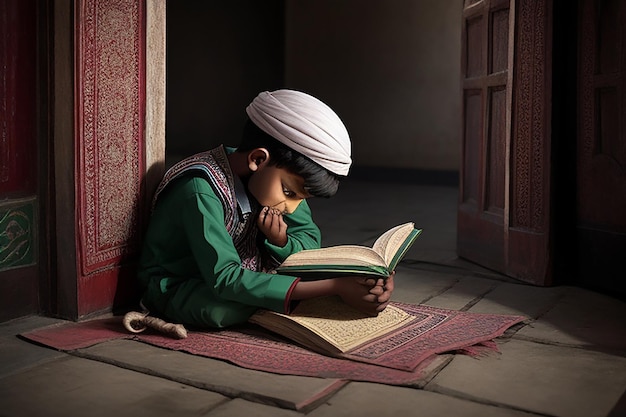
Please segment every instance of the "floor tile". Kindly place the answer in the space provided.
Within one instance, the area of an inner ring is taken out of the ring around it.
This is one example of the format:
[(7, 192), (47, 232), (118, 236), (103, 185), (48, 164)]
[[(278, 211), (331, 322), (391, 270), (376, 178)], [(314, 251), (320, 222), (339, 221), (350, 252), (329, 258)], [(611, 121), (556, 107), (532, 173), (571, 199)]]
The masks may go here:
[(530, 339), (570, 345), (618, 351), (626, 357), (626, 303), (609, 296), (592, 292), (581, 288), (568, 287), (564, 295), (557, 301), (556, 305), (531, 325), (520, 330), (519, 335)]
[(117, 340), (99, 344), (80, 351), (80, 355), (85, 355), (101, 361), (106, 361), (119, 366), (170, 379), (188, 385), (217, 392), (232, 398), (242, 398), (289, 409), (304, 409), (313, 407), (343, 386), (344, 382), (339, 380), (275, 374), (242, 368), (223, 361), (160, 348), (130, 340)]
[(54, 350), (41, 348), (41, 347), (24, 341), (18, 338), (18, 334), (41, 327), (42, 327), (63, 321), (61, 320), (35, 316), (28, 316), (0, 324), (0, 378), (4, 377), (39, 364), (65, 356), (65, 354)]
[(499, 345), (502, 355), (493, 355), (479, 359), (458, 355), (427, 385), (425, 389), (449, 395), (470, 398), (483, 402), (498, 403), (511, 407), (550, 416), (569, 417), (606, 417), (626, 390), (626, 358), (588, 350), (549, 345), (513, 339)]
[(493, 290), (499, 283), (496, 281), (483, 278), (471, 277), (462, 277), (450, 288), (425, 302), (427, 304), (436, 307), (454, 310), (465, 310), (471, 303), (476, 301), (485, 294)]
[(240, 399), (235, 399), (225, 403), (214, 409), (207, 415), (204, 417), (227, 417), (242, 416), (265, 417), (301, 417), (305, 415), (300, 412), (292, 410), (279, 408), (272, 406), (261, 404)]
[(472, 312), (496, 314), (506, 314), (523, 315), (532, 319), (539, 317), (552, 308), (559, 298), (565, 293), (566, 289), (562, 287), (553, 287), (547, 288), (528, 285), (520, 283), (516, 284), (503, 282), (499, 282), (492, 292), (488, 293), (477, 303), (468, 310)]
[(364, 417), (402, 416), (437, 417), (530, 417), (531, 415), (520, 411), (479, 403), (426, 391), (407, 388), (353, 382), (327, 401), (328, 402), (309, 413), (307, 417), (351, 417), (355, 416)]
[(21, 373), (0, 379), (0, 415), (7, 417), (41, 416), (52, 417), (126, 417), (148, 416), (155, 417), (197, 415), (204, 415), (221, 403), (230, 399), (216, 393), (199, 389), (165, 379), (151, 376), (90, 360), (73, 357), (67, 357), (62, 359), (37, 366)]
[(459, 278), (458, 276), (454, 275), (425, 270), (417, 270), (400, 266), (397, 270), (394, 279), (395, 288), (392, 296), (395, 301), (418, 304), (435, 297), (455, 285)]

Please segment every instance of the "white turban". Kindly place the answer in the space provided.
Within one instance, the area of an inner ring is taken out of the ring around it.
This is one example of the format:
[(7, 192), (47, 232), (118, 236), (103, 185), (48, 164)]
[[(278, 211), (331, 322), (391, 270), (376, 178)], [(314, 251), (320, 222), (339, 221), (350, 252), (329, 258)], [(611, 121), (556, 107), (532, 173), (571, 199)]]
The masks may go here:
[(339, 175), (347, 175), (351, 164), (351, 145), (349, 135), (343, 123), (334, 111), (320, 100), (302, 92), (284, 89), (271, 92), (261, 92), (245, 110), (254, 124), (262, 130), (282, 143), (312, 160), (332, 172)]

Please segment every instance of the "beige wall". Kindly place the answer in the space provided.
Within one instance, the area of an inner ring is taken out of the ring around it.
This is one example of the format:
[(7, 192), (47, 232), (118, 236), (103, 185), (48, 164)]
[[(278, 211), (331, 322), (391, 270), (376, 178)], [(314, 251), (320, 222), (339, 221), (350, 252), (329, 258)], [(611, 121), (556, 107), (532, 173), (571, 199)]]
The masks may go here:
[(308, 1), (288, 0), (286, 8), (286, 84), (317, 96), (335, 109), (345, 122), (352, 136), (355, 165), (443, 170), (459, 170), (461, 106), (460, 87), (461, 23), (462, 0), (324, 0)]

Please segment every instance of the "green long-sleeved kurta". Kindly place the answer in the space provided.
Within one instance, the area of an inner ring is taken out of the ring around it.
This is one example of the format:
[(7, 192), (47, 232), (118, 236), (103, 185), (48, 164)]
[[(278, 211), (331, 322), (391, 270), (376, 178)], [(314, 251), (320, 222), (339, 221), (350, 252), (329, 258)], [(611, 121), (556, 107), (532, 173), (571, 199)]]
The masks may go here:
[[(263, 308), (281, 312), (288, 311), (290, 293), (298, 278), (270, 273), (256, 272), (242, 268), (241, 261), (231, 238), (224, 225), (224, 207), (206, 178), (185, 176), (172, 182), (160, 197), (152, 215), (145, 239), (139, 266), (138, 277), (144, 291), (142, 301), (147, 308), (173, 321), (200, 327), (222, 327), (245, 322), (256, 309)], [(284, 217), (288, 227), (288, 243), (283, 247), (274, 246), (265, 240), (263, 244), (272, 256), (280, 262), (290, 254), (305, 249), (318, 248), (322, 239), (319, 229), (313, 222), (307, 201), (303, 201), (295, 212)], [(247, 197), (245, 191), (238, 189), (235, 195), (241, 206), (246, 206)]]

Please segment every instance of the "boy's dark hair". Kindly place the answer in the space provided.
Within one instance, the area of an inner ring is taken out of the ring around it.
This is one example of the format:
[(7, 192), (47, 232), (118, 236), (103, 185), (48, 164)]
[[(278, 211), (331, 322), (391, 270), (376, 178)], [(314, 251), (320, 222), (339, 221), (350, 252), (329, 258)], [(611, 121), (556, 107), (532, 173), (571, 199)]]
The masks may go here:
[(307, 157), (294, 150), (282, 143), (263, 131), (248, 119), (244, 127), (242, 139), (237, 149), (238, 152), (245, 152), (257, 148), (266, 148), (270, 155), (269, 165), (284, 168), (294, 174), (301, 176), (304, 180), (304, 188), (311, 196), (328, 198), (333, 196), (337, 191), (340, 179), (344, 177), (327, 170)]

